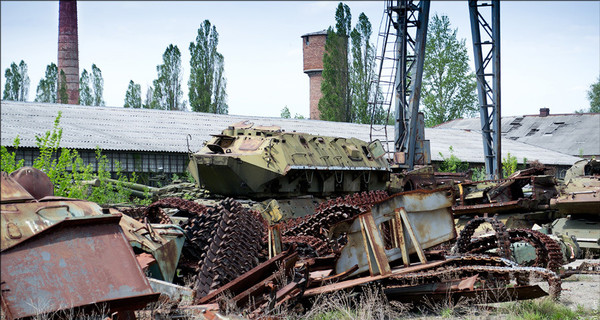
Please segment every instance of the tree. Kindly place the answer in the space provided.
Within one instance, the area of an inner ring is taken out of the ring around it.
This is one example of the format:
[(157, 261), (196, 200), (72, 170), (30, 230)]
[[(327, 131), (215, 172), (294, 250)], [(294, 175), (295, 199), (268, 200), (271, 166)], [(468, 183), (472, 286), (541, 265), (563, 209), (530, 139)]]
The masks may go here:
[(58, 69), (56, 64), (52, 63), (47, 66), (45, 73), (45, 78), (41, 79), (37, 87), (35, 101), (38, 102), (57, 103), (58, 74)]
[(218, 41), (218, 33), (215, 26), (211, 26), (210, 20), (204, 20), (199, 29), (196, 38), (196, 42), (190, 42), (190, 77), (188, 82), (189, 90), (189, 100), (192, 111), (201, 112), (207, 112), (221, 114), (228, 114), (228, 107), (226, 101), (226, 80), (224, 76), (224, 58), (222, 54), (217, 51)]
[(450, 22), (447, 16), (443, 15), (440, 17), (436, 14), (431, 20), (428, 31), (423, 74), (422, 99), (426, 125), (430, 127), (450, 120), (475, 114), (478, 110), (477, 106), (476, 85), (475, 75), (470, 71), (466, 43), (465, 39), (457, 40), (457, 29), (451, 29)]
[(599, 76), (597, 82), (591, 85), (589, 91), (587, 92), (588, 96), (588, 100), (590, 101), (590, 107), (589, 112), (592, 113), (600, 113), (600, 78)]
[(154, 90), (153, 94), (153, 98), (155, 101), (158, 109), (169, 110), (183, 110), (185, 107), (181, 100), (183, 93), (181, 89), (182, 74), (181, 63), (181, 54), (177, 46), (170, 44), (166, 49), (163, 55), (163, 64), (157, 66), (158, 78), (153, 81)]
[[(385, 120), (385, 114), (382, 106), (369, 106), (369, 101), (375, 94), (372, 82), (375, 76), (374, 65), (375, 67), (375, 51), (370, 41), (372, 33), (372, 27), (370, 22), (365, 14), (361, 13), (356, 26), (353, 30), (350, 35), (352, 47), (352, 62), (350, 72), (350, 82), (353, 111), (353, 117), (352, 122), (366, 124), (371, 123), (371, 118), (374, 117), (374, 123), (382, 125)], [(378, 108), (375, 110), (371, 109), (374, 107)]]
[(103, 85), (104, 83), (101, 70), (94, 64), (92, 64), (92, 78), (91, 78), (93, 89), (93, 98), (92, 102), (94, 106), (104, 106), (105, 104), (103, 97)]
[(158, 109), (158, 104), (154, 97), (154, 89), (150, 84), (147, 88), (145, 101), (143, 105), (142, 104), (142, 108), (149, 109)]
[(104, 83), (101, 70), (94, 64), (92, 64), (92, 70), (91, 74), (84, 68), (79, 80), (79, 104), (87, 106), (104, 106), (105, 104), (103, 97), (103, 85)]
[(286, 106), (281, 110), (280, 117), (286, 119), (292, 118), (291, 117), (291, 113), (288, 107)]
[[(94, 98), (91, 85), (90, 85), (91, 77), (87, 70), (83, 68), (80, 78), (79, 83), (79, 105), (92, 106), (94, 102)], [(61, 69), (61, 75), (65, 73)], [(63, 103), (66, 103), (67, 100), (63, 100)]]
[(30, 81), (27, 72), (28, 68), (26, 63), (22, 60), (21, 60), (18, 66), (15, 62), (11, 63), (10, 67), (5, 70), (5, 86), (2, 100), (19, 101), (26, 101), (28, 97), (28, 93)]
[(351, 19), (351, 14), (348, 6), (340, 2), (336, 10), (335, 18), (336, 20), (336, 26), (335, 31), (331, 26), (327, 32), (327, 37), (325, 45), (325, 53), (323, 59), (323, 67), (321, 87), (322, 97), (319, 102), (318, 106), (321, 120), (350, 122), (353, 118), (351, 95), (351, 89), (349, 85), (348, 38), (350, 33)]
[(142, 104), (141, 99), (141, 88), (140, 84), (136, 84), (131, 80), (130, 80), (128, 88), (126, 92), (124, 104), (124, 108), (141, 108)]

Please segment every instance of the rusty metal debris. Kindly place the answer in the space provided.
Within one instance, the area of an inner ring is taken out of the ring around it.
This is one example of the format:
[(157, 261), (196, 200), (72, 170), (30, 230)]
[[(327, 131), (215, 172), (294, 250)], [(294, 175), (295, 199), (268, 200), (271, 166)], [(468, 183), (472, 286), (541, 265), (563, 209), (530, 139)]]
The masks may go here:
[[(547, 295), (559, 297), (562, 278), (577, 273), (598, 273), (598, 265), (585, 263), (575, 269), (560, 269), (579, 254), (577, 242), (569, 236), (556, 236), (521, 228), (507, 228), (497, 216), (488, 217), (487, 213), (526, 213), (530, 210), (551, 210), (551, 198), (561, 191), (553, 179), (543, 176), (544, 168), (532, 168), (502, 180), (473, 183), (458, 175), (432, 175), (426, 170), (411, 177), (414, 186), (429, 188), (393, 194), (381, 190), (357, 193), (323, 201), (319, 204), (310, 198), (311, 204), (301, 209), (314, 208), (314, 213), (289, 219), (282, 215), (275, 219), (273, 208), (259, 212), (248, 202), (231, 199), (195, 202), (178, 198), (164, 198), (146, 207), (122, 210), (121, 227), (137, 258), (136, 268), (154, 278), (167, 281), (155, 286), (165, 294), (179, 297), (192, 295), (193, 304), (185, 310), (216, 316), (231, 306), (246, 310), (248, 318), (265, 316), (275, 309), (290, 308), (317, 295), (332, 293), (340, 290), (359, 291), (367, 284), (376, 284), (389, 299), (408, 303), (422, 299), (449, 299), (493, 297), (494, 302), (516, 299), (529, 299)], [(58, 229), (54, 224), (69, 226), (62, 221), (77, 221), (81, 212), (86, 212), (85, 203), (48, 196), (37, 200), (16, 182), (7, 178), (6, 183), (12, 187), (2, 191), (3, 255), (29, 237), (36, 239), (36, 233), (48, 233)], [(58, 202), (57, 207), (47, 207), (30, 219), (37, 227), (28, 231), (16, 226), (11, 212), (18, 203), (25, 202), (31, 206), (43, 206), (52, 201)], [(454, 217), (463, 214), (475, 215), (457, 235)], [(117, 216), (115, 209), (96, 208), (89, 218)], [(549, 283), (549, 293), (529, 281), (534, 277)], [(493, 234), (480, 235), (478, 231), (488, 223)], [(192, 282), (183, 287), (184, 279), (191, 276)], [(99, 298), (89, 298), (95, 303), (105, 301)], [(119, 302), (110, 306), (119, 311)], [(13, 283), (3, 282), (2, 288)]]
[[(3, 311), (9, 319), (16, 319), (69, 309), (89, 310), (104, 305), (112, 312), (134, 310), (158, 299), (158, 294), (153, 292), (119, 226), (120, 214), (110, 214), (92, 202), (48, 196), (36, 199), (14, 179), (2, 171), (1, 184), (2, 195), (0, 219), (2, 231), (1, 245), (2, 305)], [(46, 175), (37, 169), (29, 168), (32, 177)]]

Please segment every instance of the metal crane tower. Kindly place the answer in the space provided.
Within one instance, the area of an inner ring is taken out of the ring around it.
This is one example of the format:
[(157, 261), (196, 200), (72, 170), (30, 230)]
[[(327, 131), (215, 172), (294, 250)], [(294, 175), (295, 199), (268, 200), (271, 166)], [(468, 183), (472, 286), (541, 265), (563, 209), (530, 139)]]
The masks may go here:
[[(371, 103), (373, 111), (378, 107), (388, 110), (388, 119), (392, 102), (394, 102), (395, 114), (394, 162), (399, 168), (412, 170), (415, 164), (430, 164), (429, 141), (424, 139), (424, 121), (423, 114), (419, 112), (419, 106), (425, 49), (430, 3), (426, 1), (395, 0), (397, 1), (386, 1), (386, 21), (380, 26), (378, 45), (381, 49), (381, 53), (376, 57), (379, 62), (379, 76), (376, 80), (376, 93)], [(385, 126), (378, 129), (372, 123), (371, 128), (371, 141), (377, 136), (377, 130), (385, 130), (384, 134), (378, 136), (385, 136), (387, 146), (387, 130)], [(395, 32), (391, 31), (393, 25)]]
[[(502, 179), (501, 130), (500, 75), (500, 0), (495, 0), (485, 3), (479, 3), (475, 0), (469, 0), (469, 8), (472, 36), (477, 82), (478, 95), (485, 161), (487, 179)], [(491, 25), (486, 21), (481, 11), (491, 8)]]
[[(387, 109), (389, 119), (392, 101), (395, 107), (395, 119), (394, 162), (399, 168), (412, 170), (415, 164), (430, 164), (429, 141), (424, 139), (424, 123), (423, 114), (419, 112), (419, 106), (430, 2), (426, 0), (416, 1), (406, 0), (386, 1), (385, 20), (380, 27), (377, 47), (382, 49), (376, 58), (379, 63), (379, 77), (375, 80), (376, 89), (370, 103), (373, 114), (378, 108)], [(477, 83), (486, 172), (488, 179), (502, 179), (501, 146), (500, 61), (500, 0), (494, 0), (480, 3), (476, 0), (469, 0), (469, 8)], [(385, 137), (384, 146), (389, 153), (386, 125), (378, 127), (371, 123), (371, 140), (380, 137)], [(491, 8), (491, 24), (487, 22), (482, 13), (487, 8)], [(391, 29), (393, 25), (395, 32)]]

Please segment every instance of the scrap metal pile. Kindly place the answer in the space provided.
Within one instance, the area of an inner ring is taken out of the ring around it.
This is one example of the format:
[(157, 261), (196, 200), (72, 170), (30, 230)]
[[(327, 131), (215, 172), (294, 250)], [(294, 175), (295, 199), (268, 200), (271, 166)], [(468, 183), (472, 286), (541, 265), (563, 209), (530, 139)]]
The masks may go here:
[[(2, 173), (2, 307), (9, 320), (74, 308), (86, 311), (104, 303), (111, 311), (131, 316), (132, 311), (158, 299), (158, 293), (171, 296), (171, 289), (179, 293), (177, 300), (187, 296), (193, 304), (179, 307), (202, 315), (228, 311), (232, 303), (250, 318), (268, 315), (274, 310), (307, 306), (314, 297), (339, 291), (360, 291), (375, 284), (390, 300), (412, 303), (422, 300), (473, 298), (478, 302), (536, 298), (547, 295), (557, 298), (561, 290), (561, 278), (577, 273), (600, 273), (599, 264), (586, 262), (576, 269), (562, 270), (562, 266), (580, 255), (579, 244), (586, 244), (587, 239), (522, 228), (507, 228), (501, 216), (489, 217), (486, 212), (520, 212), (515, 216), (539, 219), (540, 214), (530, 215), (529, 210), (552, 210), (553, 206), (576, 216), (580, 207), (593, 218), (596, 189), (588, 190), (599, 178), (585, 166), (580, 166), (586, 177), (572, 176), (566, 185), (568, 197), (561, 198), (564, 192), (548, 184), (552, 179), (541, 175), (543, 170), (536, 168), (503, 180), (474, 183), (462, 182), (455, 187), (436, 184), (433, 190), (415, 190), (391, 195), (382, 190), (356, 193), (321, 202), (311, 214), (273, 222), (272, 213), (255, 211), (247, 202), (228, 198), (211, 202), (164, 198), (146, 207), (124, 209), (102, 208), (86, 201), (53, 197), (47, 176), (38, 170), (26, 168), (12, 174)], [(457, 234), (455, 217), (472, 214)], [(540, 280), (548, 282), (548, 293), (535, 283)], [(89, 283), (99, 287), (93, 292), (89, 291)], [(49, 301), (42, 307), (33, 302)], [(53, 293), (47, 290), (50, 277)]]
[[(177, 215), (189, 217), (182, 225), (188, 237), (179, 266), (196, 264), (193, 283), (195, 310), (224, 311), (227, 303), (233, 303), (250, 317), (267, 314), (272, 310), (307, 303), (312, 297), (341, 290), (361, 290), (367, 285), (376, 283), (389, 298), (403, 302), (414, 302), (426, 296), (432, 299), (470, 297), (489, 297), (493, 301), (536, 298), (547, 294), (539, 286), (530, 284), (531, 278), (548, 281), (550, 296), (559, 297), (561, 284), (558, 268), (567, 262), (557, 242), (548, 236), (532, 230), (507, 230), (503, 223), (494, 218), (477, 217), (468, 224), (457, 239), (451, 209), (453, 194), (450, 188), (429, 191), (411, 191), (390, 196), (384, 191), (365, 192), (333, 199), (321, 204), (314, 214), (268, 226), (260, 215), (229, 198), (212, 207), (206, 207), (190, 201), (175, 198), (162, 200), (138, 211), (137, 219), (169, 222), (170, 217), (156, 208), (179, 208)], [(512, 255), (511, 243), (525, 242), (535, 249), (535, 260), (517, 265)], [(496, 233), (482, 238), (472, 238), (475, 229), (485, 223), (490, 223)], [(453, 245), (452, 250), (440, 250), (440, 245), (448, 248)]]

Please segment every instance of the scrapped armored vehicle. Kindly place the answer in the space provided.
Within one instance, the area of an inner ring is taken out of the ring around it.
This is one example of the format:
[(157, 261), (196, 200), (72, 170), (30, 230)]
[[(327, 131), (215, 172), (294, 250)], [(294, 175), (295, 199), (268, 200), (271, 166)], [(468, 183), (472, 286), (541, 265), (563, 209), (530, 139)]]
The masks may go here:
[(1, 277), (1, 290), (2, 310), (8, 319), (19, 319), (65, 311), (72, 308), (86, 312), (96, 311), (104, 305), (112, 312), (127, 312), (144, 307), (147, 303), (157, 301), (159, 294), (154, 292), (138, 263), (124, 233), (119, 225), (121, 213), (114, 214), (92, 202), (54, 196), (52, 183), (46, 174), (36, 168), (24, 167), (10, 174), (2, 171), (0, 179), (1, 199), (0, 203)]
[(286, 132), (277, 126), (257, 126), (249, 122), (240, 122), (230, 126), (209, 140), (201, 150), (190, 155), (189, 170), (197, 182), (213, 194), (240, 199), (251, 199), (255, 201), (262, 201), (261, 211), (267, 210), (275, 221), (284, 217), (299, 216), (312, 213), (324, 198), (374, 190), (384, 190), (389, 179), (390, 169), (381, 143), (377, 141), (370, 144), (355, 138), (328, 137), (296, 132)]
[(557, 210), (562, 217), (553, 221), (550, 226), (548, 231), (554, 234), (566, 235), (575, 237), (580, 247), (594, 251), (596, 255), (600, 254), (600, 162), (593, 160), (581, 160), (577, 162), (567, 171), (564, 181), (564, 185), (560, 185), (560, 195), (550, 200), (550, 206), (553, 210)]
[(330, 196), (385, 188), (389, 175), (389, 165), (383, 157), (383, 149), (379, 143), (369, 144), (358, 139), (320, 136), (295, 132), (286, 132), (275, 126), (268, 127), (256, 126), (248, 122), (242, 122), (230, 126), (221, 133), (212, 137), (200, 151), (192, 155), (190, 170), (196, 179), (212, 192), (226, 196), (262, 199), (277, 197), (290, 197), (306, 195)]

